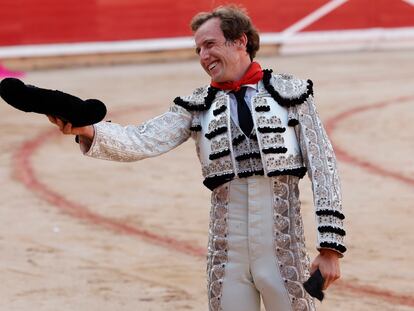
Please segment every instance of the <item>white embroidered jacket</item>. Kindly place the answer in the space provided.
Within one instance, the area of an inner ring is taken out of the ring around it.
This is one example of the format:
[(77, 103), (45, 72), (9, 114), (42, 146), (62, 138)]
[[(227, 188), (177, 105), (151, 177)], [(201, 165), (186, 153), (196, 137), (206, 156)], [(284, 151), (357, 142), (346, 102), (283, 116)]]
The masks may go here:
[[(346, 251), (343, 239), (345, 235), (344, 229), (340, 186), (333, 149), (317, 113), (313, 100), (312, 81), (297, 79), (288, 75), (272, 74), (271, 70), (264, 70), (264, 76), (258, 85), (258, 92), (252, 99), (252, 115), (254, 123), (254, 130), (249, 138), (242, 134), (234, 134), (234, 126), (231, 122), (229, 104), (229, 95), (225, 92), (208, 86), (196, 89), (192, 95), (174, 100), (175, 104), (165, 113), (146, 122), (139, 126), (121, 126), (114, 123), (102, 122), (95, 125), (95, 136), (89, 150), (85, 150), (85, 146), (80, 145), (86, 155), (97, 158), (118, 161), (134, 161), (162, 154), (178, 146), (191, 136), (195, 139), (197, 151), (202, 167), (205, 184), (210, 190), (236, 177), (247, 177), (254, 174), (270, 176), (285, 175), (294, 175), (302, 178), (307, 171), (312, 183), (318, 230), (318, 248), (330, 248), (342, 253)], [(236, 156), (236, 148), (244, 140), (257, 141), (257, 148), (246, 150), (247, 153)], [(261, 170), (243, 170), (240, 162), (247, 159), (261, 161)]]

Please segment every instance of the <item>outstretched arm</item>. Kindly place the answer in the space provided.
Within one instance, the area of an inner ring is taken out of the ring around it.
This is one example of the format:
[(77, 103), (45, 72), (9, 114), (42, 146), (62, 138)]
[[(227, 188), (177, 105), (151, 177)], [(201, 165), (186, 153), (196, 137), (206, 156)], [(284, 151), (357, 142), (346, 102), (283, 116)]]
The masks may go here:
[(138, 126), (133, 125), (123, 126), (115, 123), (107, 122), (101, 122), (91, 126), (77, 128), (72, 127), (69, 123), (65, 124), (60, 120), (50, 117), (49, 120), (58, 126), (63, 134), (80, 135), (80, 139), (81, 149), (85, 155), (101, 159), (125, 162), (141, 160), (142, 159), (159, 155), (168, 151), (176, 147), (185, 141), (190, 137), (190, 127), (192, 115), (184, 109), (174, 104), (167, 112), (148, 121)]

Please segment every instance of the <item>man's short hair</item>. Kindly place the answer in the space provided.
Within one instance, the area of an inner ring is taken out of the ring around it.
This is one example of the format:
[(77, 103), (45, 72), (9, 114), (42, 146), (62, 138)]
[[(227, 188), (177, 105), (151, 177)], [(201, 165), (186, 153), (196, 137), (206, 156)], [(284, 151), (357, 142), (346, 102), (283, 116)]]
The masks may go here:
[(252, 61), (260, 47), (260, 40), (259, 35), (252, 23), (250, 18), (244, 9), (234, 5), (227, 5), (225, 6), (221, 6), (210, 12), (201, 12), (194, 16), (190, 25), (193, 32), (195, 32), (207, 21), (213, 18), (219, 18), (221, 22), (221, 29), (227, 41), (233, 41), (240, 38), (244, 34), (246, 34), (248, 42), (247, 43), (246, 50)]

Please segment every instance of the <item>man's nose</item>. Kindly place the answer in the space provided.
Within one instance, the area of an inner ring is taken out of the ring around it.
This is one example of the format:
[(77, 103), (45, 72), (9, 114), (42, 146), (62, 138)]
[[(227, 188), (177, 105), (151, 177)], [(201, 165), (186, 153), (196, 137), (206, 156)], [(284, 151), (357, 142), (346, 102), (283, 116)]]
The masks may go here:
[(200, 54), (200, 59), (203, 60), (208, 59), (209, 55), (208, 50), (203, 48), (201, 48), (200, 51), (199, 56)]

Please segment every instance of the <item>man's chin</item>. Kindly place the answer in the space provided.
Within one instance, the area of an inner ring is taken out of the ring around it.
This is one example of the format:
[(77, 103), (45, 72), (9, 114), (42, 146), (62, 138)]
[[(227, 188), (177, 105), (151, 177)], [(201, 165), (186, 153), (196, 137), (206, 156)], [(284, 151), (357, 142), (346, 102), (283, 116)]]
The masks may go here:
[(226, 81), (221, 77), (219, 76), (211, 76), (211, 80), (216, 83), (222, 83)]
[(210, 76), (212, 81), (216, 83), (220, 83), (225, 82), (225, 81), (224, 77), (225, 78), (221, 72), (220, 71), (216, 71), (216, 73), (214, 73), (210, 72)]

